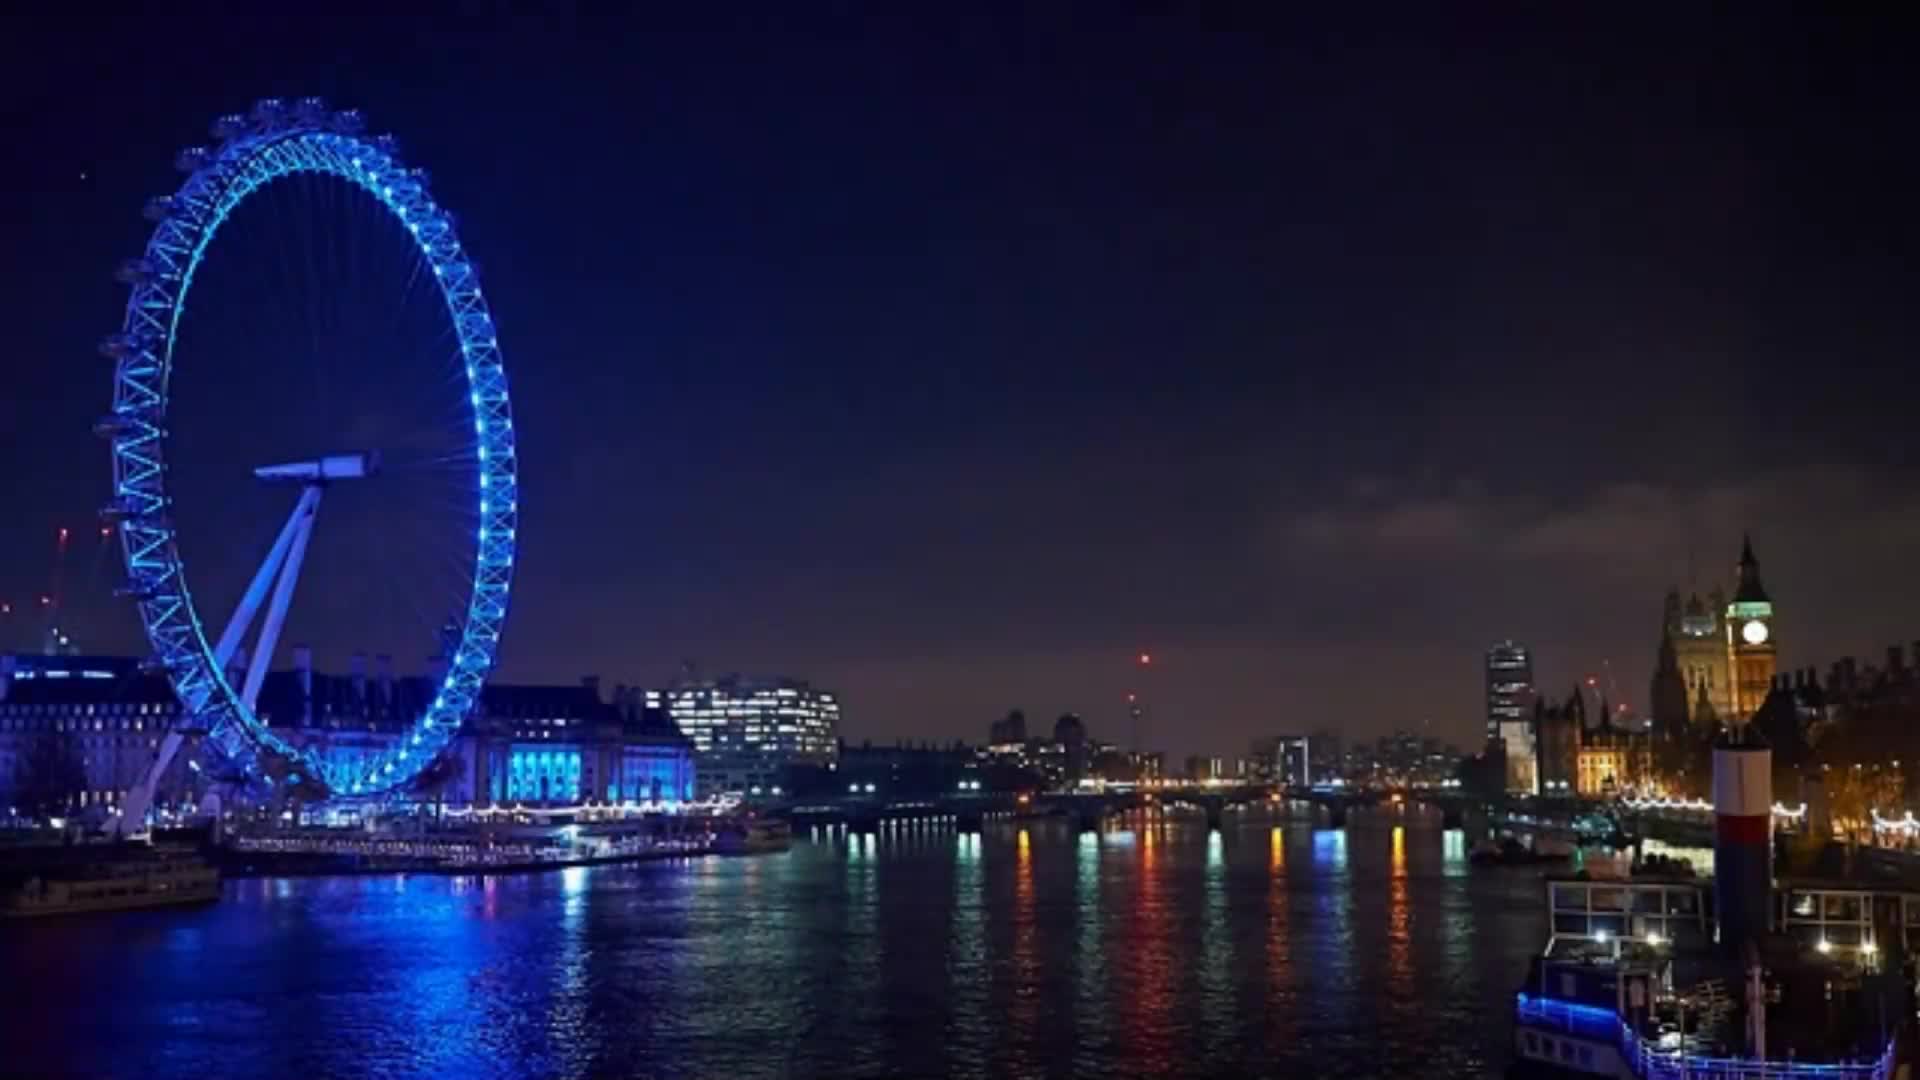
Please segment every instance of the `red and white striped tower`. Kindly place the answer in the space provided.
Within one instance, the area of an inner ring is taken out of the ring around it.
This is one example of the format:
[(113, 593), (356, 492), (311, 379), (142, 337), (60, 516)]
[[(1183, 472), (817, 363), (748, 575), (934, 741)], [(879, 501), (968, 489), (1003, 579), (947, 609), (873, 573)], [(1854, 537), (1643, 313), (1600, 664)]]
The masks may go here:
[(1717, 741), (1713, 753), (1713, 800), (1715, 816), (1714, 893), (1720, 944), (1729, 956), (1744, 957), (1746, 942), (1759, 942), (1769, 931), (1771, 896), (1771, 751), (1747, 725), (1740, 725)]

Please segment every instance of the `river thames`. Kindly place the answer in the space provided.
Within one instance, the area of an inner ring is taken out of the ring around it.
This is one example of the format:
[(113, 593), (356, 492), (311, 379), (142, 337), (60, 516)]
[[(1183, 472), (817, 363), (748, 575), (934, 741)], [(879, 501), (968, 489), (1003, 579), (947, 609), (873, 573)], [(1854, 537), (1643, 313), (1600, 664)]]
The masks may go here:
[(0, 927), (9, 1075), (45, 1077), (577, 1077), (582, 1078), (937, 1077), (1500, 1076), (1506, 1069), (1511, 996), (1545, 931), (1538, 871), (1470, 869), (1465, 838), (1431, 816), (1385, 808), (1355, 814), (1347, 830), (1317, 829), (1309, 815), (1241, 822), (1212, 833), (1197, 819), (1078, 836), (1064, 823), (995, 827), (979, 837), (926, 827), (868, 837), (801, 833), (791, 852), (491, 878), (389, 877), (232, 881), (218, 906)]

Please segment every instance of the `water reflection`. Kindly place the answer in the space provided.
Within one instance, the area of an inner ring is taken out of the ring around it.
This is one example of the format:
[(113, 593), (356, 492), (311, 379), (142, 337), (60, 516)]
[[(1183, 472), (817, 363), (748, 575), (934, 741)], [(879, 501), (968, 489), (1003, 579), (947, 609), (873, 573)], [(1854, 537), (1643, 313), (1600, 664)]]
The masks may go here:
[(549, 1052), (580, 1062), (592, 1057), (599, 1033), (587, 1025), (589, 945), (586, 922), (590, 869), (574, 866), (561, 871), (562, 910), (559, 946), (554, 955), (555, 974), (548, 1020)]
[[(1208, 834), (1204, 875), (1205, 891), (1199, 964), (1201, 1033), (1205, 1044), (1218, 1057), (1222, 1048), (1232, 1041), (1231, 1023), (1234, 975), (1227, 905), (1228, 871), (1224, 838), (1219, 830), (1211, 830)], [(1225, 1056), (1223, 1061), (1232, 1062), (1232, 1056)]]
[(1015, 853), (1012, 960), (1012, 1003), (1009, 1011), (1010, 1033), (1018, 1059), (1023, 1059), (1036, 1039), (1041, 1008), (1036, 941), (1037, 934), (1032, 839), (1029, 829), (1023, 827), (1018, 831)]
[(1165, 842), (1160, 821), (1148, 816), (1140, 824), (1134, 900), (1127, 933), (1128, 949), (1122, 969), (1132, 986), (1120, 985), (1114, 991), (1126, 1003), (1127, 1015), (1121, 1053), (1145, 1072), (1159, 1072), (1172, 1065), (1173, 1043), (1172, 1016), (1177, 962), (1170, 942), (1175, 917), (1167, 908), (1162, 851)]
[(985, 1042), (992, 1028), (988, 1018), (982, 858), (980, 834), (962, 833), (954, 839), (953, 886), (951, 892), (952, 918), (947, 977), (951, 986), (948, 1040), (951, 1056), (964, 1076), (987, 1076)]
[[(980, 836), (907, 829), (879, 840), (830, 832), (783, 855), (501, 878), (238, 882), (215, 908), (45, 924), (22, 934), (0, 924), (0, 965), (25, 986), (58, 985), (60, 993), (14, 995), (4, 1021), (12, 1076), (201, 1075), (335, 1075), (429, 1075), (494, 1080), (523, 1077), (1025, 1076), (1488, 1075), (1504, 1065), (1512, 984), (1544, 934), (1535, 880), (1519, 874), (1450, 875), (1457, 841), (1429, 820), (1359, 814), (1346, 833), (1261, 823), (1210, 834), (1196, 823), (1154, 818), (1107, 836), (1050, 827), (992, 829)], [(105, 1028), (96, 1002), (115, 1002)]]
[(1348, 841), (1346, 829), (1317, 829), (1314, 834), (1314, 856), (1317, 867), (1329, 876), (1344, 876), (1347, 869), (1347, 851)]
[(1286, 834), (1276, 825), (1268, 832), (1270, 880), (1266, 891), (1264, 973), (1267, 990), (1268, 1058), (1272, 1059), (1290, 1050), (1295, 1042), (1295, 1026), (1290, 1022), (1295, 1014), (1295, 975), (1291, 960), (1291, 892), (1287, 875)]
[(1388, 902), (1388, 982), (1393, 1000), (1411, 1005), (1413, 1000), (1412, 934), (1405, 826), (1395, 825), (1391, 832)]
[(1080, 833), (1077, 845), (1075, 884), (1076, 938), (1074, 953), (1075, 1025), (1082, 1043), (1102, 1050), (1107, 1039), (1107, 1011), (1108, 975), (1102, 942), (1104, 921), (1101, 900), (1101, 868), (1105, 839), (1097, 829)]

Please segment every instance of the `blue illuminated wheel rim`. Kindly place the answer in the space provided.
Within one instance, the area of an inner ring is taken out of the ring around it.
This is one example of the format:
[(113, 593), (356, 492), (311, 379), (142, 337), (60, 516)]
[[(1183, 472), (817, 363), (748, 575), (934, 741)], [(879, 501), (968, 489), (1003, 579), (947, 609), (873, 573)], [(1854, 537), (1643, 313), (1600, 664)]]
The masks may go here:
[[(156, 224), (142, 257), (122, 266), (119, 277), (132, 288), (121, 329), (100, 346), (115, 363), (113, 411), (99, 426), (112, 445), (114, 496), (103, 515), (117, 523), (128, 583), (123, 592), (136, 602), (157, 666), (170, 680), (185, 719), (249, 778), (314, 798), (357, 799), (389, 795), (411, 783), (445, 749), (474, 708), (493, 665), (508, 607), (517, 525), (517, 458), (507, 381), (493, 322), (474, 267), (458, 240), (453, 222), (431, 197), (423, 171), (404, 166), (391, 136), (367, 137), (357, 111), (332, 111), (311, 97), (289, 106), (274, 100), (259, 102), (248, 116), (224, 116), (212, 128), (220, 146), (182, 151), (176, 162), (187, 178), (175, 194), (150, 200), (146, 216)], [(369, 193), (405, 226), (435, 277), (464, 360), (475, 440), (478, 522), (472, 587), (446, 673), (426, 710), (389, 751), (352, 765), (333, 765), (277, 735), (243, 701), (217, 662), (189, 590), (171, 512), (165, 454), (167, 406), (177, 335), (196, 270), (222, 224), (247, 197), (277, 180), (300, 173), (330, 174)]]

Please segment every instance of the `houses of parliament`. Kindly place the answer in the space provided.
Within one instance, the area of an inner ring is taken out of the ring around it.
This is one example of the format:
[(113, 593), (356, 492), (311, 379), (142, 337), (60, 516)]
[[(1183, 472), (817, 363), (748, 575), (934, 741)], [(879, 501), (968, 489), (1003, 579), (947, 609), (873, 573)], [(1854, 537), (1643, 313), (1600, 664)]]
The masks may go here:
[(1762, 706), (1772, 687), (1777, 655), (1773, 606), (1763, 583), (1750, 538), (1743, 545), (1732, 599), (1716, 587), (1704, 598), (1693, 592), (1683, 601), (1677, 588), (1666, 595), (1662, 639), (1650, 690), (1651, 714), (1656, 730), (1673, 732), (1695, 725), (1710, 727), (1723, 723), (1744, 723)]

